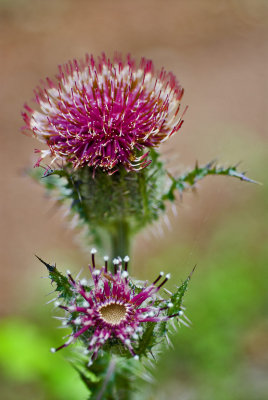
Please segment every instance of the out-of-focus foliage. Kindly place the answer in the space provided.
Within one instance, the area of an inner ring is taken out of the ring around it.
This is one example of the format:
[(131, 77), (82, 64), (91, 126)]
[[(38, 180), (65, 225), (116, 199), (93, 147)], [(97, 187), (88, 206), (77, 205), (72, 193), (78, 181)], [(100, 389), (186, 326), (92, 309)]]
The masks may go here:
[(80, 381), (78, 374), (75, 374), (70, 364), (69, 365), (63, 357), (54, 357), (50, 352), (50, 348), (53, 340), (50, 336), (49, 330), (50, 326), (45, 330), (37, 326), (29, 320), (11, 317), (4, 320), (0, 323), (0, 383), (4, 378), (7, 383), (1, 386), (1, 398), (4, 400), (27, 400), (31, 399), (38, 400), (73, 400), (77, 398), (86, 399), (87, 390)]
[[(166, 352), (159, 366), (159, 373), (156, 374), (158, 383), (156, 388), (159, 400), (166, 398), (177, 399), (173, 393), (177, 393), (177, 398), (188, 398), (192, 400), (266, 400), (268, 390), (267, 378), (268, 364), (268, 334), (267, 313), (268, 249), (265, 243), (265, 233), (268, 226), (265, 211), (265, 192), (261, 188), (258, 206), (247, 203), (250, 220), (241, 216), (246, 213), (244, 207), (236, 214), (227, 215), (214, 235), (198, 255), (197, 268), (191, 282), (191, 293), (183, 300), (187, 307), (186, 313), (193, 323), (190, 329), (183, 327), (174, 338), (174, 350)], [(179, 249), (177, 244), (167, 250), (163, 257), (168, 265), (174, 265), (173, 275), (181, 262), (177, 261), (185, 259), (185, 254), (191, 252), (191, 245), (184, 242)], [(180, 265), (180, 271), (186, 267)]]

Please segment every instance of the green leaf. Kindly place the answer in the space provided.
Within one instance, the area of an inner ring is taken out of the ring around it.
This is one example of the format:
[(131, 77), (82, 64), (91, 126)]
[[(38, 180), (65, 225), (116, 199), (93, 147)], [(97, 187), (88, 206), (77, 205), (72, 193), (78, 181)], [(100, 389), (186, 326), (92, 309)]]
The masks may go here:
[(90, 392), (89, 400), (130, 400), (134, 391), (137, 389), (137, 378), (140, 374), (141, 368), (140, 364), (132, 359), (127, 360), (116, 356), (112, 356), (108, 353), (104, 352), (102, 356), (97, 358), (90, 367), (87, 360), (81, 358), (80, 361), (72, 363), (74, 367), (79, 374), (82, 380)]
[(49, 272), (49, 276), (53, 284), (54, 282), (56, 286), (56, 291), (60, 293), (60, 297), (64, 298), (67, 302), (73, 297), (73, 293), (69, 282), (67, 277), (63, 275), (57, 270), (56, 266), (51, 265), (47, 263), (38, 256), (36, 255), (39, 261), (45, 265)]
[(170, 316), (178, 313), (181, 311), (182, 303), (183, 298), (188, 287), (189, 282), (194, 271), (196, 267), (196, 265), (190, 274), (187, 278), (177, 289), (175, 293), (171, 296), (170, 301), (173, 305), (173, 306), (168, 309), (168, 315)]
[(162, 197), (163, 200), (175, 201), (175, 192), (177, 189), (181, 195), (185, 190), (186, 190), (194, 187), (197, 182), (205, 177), (209, 175), (222, 175), (234, 177), (244, 181), (257, 184), (257, 182), (249, 178), (243, 173), (237, 171), (237, 166), (231, 166), (227, 167), (217, 166), (216, 162), (213, 161), (203, 166), (199, 167), (197, 162), (194, 169), (176, 178), (169, 174), (168, 175), (171, 181), (170, 187), (166, 193)]
[(146, 355), (151, 351), (153, 346), (157, 343), (157, 338), (154, 333), (154, 330), (156, 326), (156, 322), (150, 322), (146, 324), (146, 327), (142, 335), (139, 340), (139, 344), (137, 349), (135, 349), (137, 355), (142, 356), (142, 355)]

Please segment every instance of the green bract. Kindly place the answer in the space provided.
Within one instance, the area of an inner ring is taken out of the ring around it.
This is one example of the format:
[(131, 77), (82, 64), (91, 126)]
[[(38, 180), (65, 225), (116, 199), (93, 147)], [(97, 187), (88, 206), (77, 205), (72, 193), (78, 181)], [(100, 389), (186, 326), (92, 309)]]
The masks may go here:
[(43, 184), (46, 189), (54, 195), (59, 203), (67, 205), (70, 210), (70, 214), (79, 216), (79, 226), (86, 227), (92, 241), (101, 248), (110, 241), (110, 253), (115, 257), (119, 255), (124, 256), (129, 250), (129, 242), (131, 237), (140, 230), (158, 219), (163, 213), (169, 201), (174, 202), (177, 193), (181, 195), (185, 191), (195, 187), (200, 180), (209, 175), (223, 175), (240, 179), (249, 182), (256, 182), (246, 177), (244, 173), (238, 172), (236, 166), (222, 167), (213, 162), (200, 167), (196, 164), (194, 169), (175, 177), (169, 173), (159, 155), (155, 150), (150, 150), (151, 165), (137, 172), (132, 171), (128, 172), (122, 167), (112, 175), (100, 170), (95, 171), (90, 167), (84, 167), (74, 170), (71, 165), (67, 164), (60, 169), (47, 169), (44, 174), (41, 168), (35, 169), (31, 171), (32, 176)]

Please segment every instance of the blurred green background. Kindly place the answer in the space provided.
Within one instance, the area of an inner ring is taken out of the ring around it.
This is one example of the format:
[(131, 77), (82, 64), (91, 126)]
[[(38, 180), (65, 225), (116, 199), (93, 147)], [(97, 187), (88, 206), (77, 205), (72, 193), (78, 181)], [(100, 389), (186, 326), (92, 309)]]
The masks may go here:
[(61, 343), (63, 334), (53, 316), (53, 305), (46, 306), (51, 288), (48, 280), (39, 278), (47, 273), (34, 258), (34, 252), (49, 262), (56, 262), (61, 270), (78, 271), (89, 262), (88, 251), (79, 247), (79, 238), (64, 220), (64, 211), (56, 211), (52, 201), (45, 197), (43, 191), (24, 174), (24, 168), (34, 163), (33, 151), (38, 143), (18, 133), (21, 125), (20, 111), (24, 102), (32, 98), (32, 90), (42, 77), (55, 74), (57, 65), (73, 57), (82, 57), (86, 51), (96, 55), (103, 51), (112, 54), (115, 50), (132, 53), (137, 59), (143, 56), (153, 59), (158, 67), (164, 66), (175, 73), (186, 90), (183, 105), (189, 105), (182, 131), (161, 149), (170, 169), (179, 172), (194, 165), (197, 158), (201, 164), (217, 157), (220, 163), (232, 164), (241, 161), (240, 170), (246, 169), (250, 177), (263, 183), (258, 186), (223, 177), (210, 177), (200, 184), (195, 193), (187, 193), (176, 202), (177, 217), (169, 210), (170, 229), (164, 221), (138, 236), (132, 254), (132, 271), (140, 279), (153, 279), (159, 270), (172, 273), (171, 286), (181, 282), (197, 264), (185, 301), (188, 316), (192, 322), (191, 328), (182, 327), (173, 337), (174, 348), (165, 350), (154, 373), (155, 382), (142, 390), (139, 398), (162, 400), (265, 400), (268, 396), (267, 252), (267, 36), (267, 2), (263, 0), (196, 1), (176, 0), (97, 1), (69, 0), (0, 0), (0, 38), (1, 60), (0, 68), (1, 158), (1, 204), (0, 353), (0, 374), (1, 400), (86, 400), (86, 390), (68, 363), (72, 353), (70, 349), (52, 355), (48, 350)]

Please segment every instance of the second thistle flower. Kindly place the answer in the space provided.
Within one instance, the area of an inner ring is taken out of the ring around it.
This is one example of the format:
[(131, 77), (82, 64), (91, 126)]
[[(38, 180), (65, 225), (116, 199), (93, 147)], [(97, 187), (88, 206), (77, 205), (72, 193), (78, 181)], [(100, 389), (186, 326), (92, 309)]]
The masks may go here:
[(72, 332), (67, 341), (56, 349), (52, 349), (53, 352), (68, 346), (77, 339), (81, 339), (86, 349), (86, 353), (91, 355), (91, 361), (95, 360), (100, 352), (107, 351), (116, 353), (127, 358), (132, 357), (137, 359), (141, 356), (145, 356), (152, 351), (153, 347), (166, 338), (168, 341), (168, 324), (171, 319), (176, 319), (183, 322), (182, 297), (187, 287), (187, 283), (178, 288), (174, 294), (167, 291), (166, 299), (160, 295), (160, 291), (170, 277), (161, 272), (152, 284), (145, 282), (137, 282), (130, 278), (127, 270), (129, 258), (125, 257), (123, 261), (119, 259), (113, 259), (113, 271), (108, 271), (108, 261), (105, 257), (105, 264), (101, 269), (97, 269), (95, 263), (95, 249), (92, 253), (92, 263), (89, 267), (92, 279), (89, 281), (85, 279), (80, 280), (74, 279), (68, 270), (66, 278), (58, 272), (56, 268), (45, 263), (49, 270), (51, 279), (56, 283), (56, 290), (61, 293), (55, 305), (65, 310), (66, 316), (62, 325), (72, 327)]

